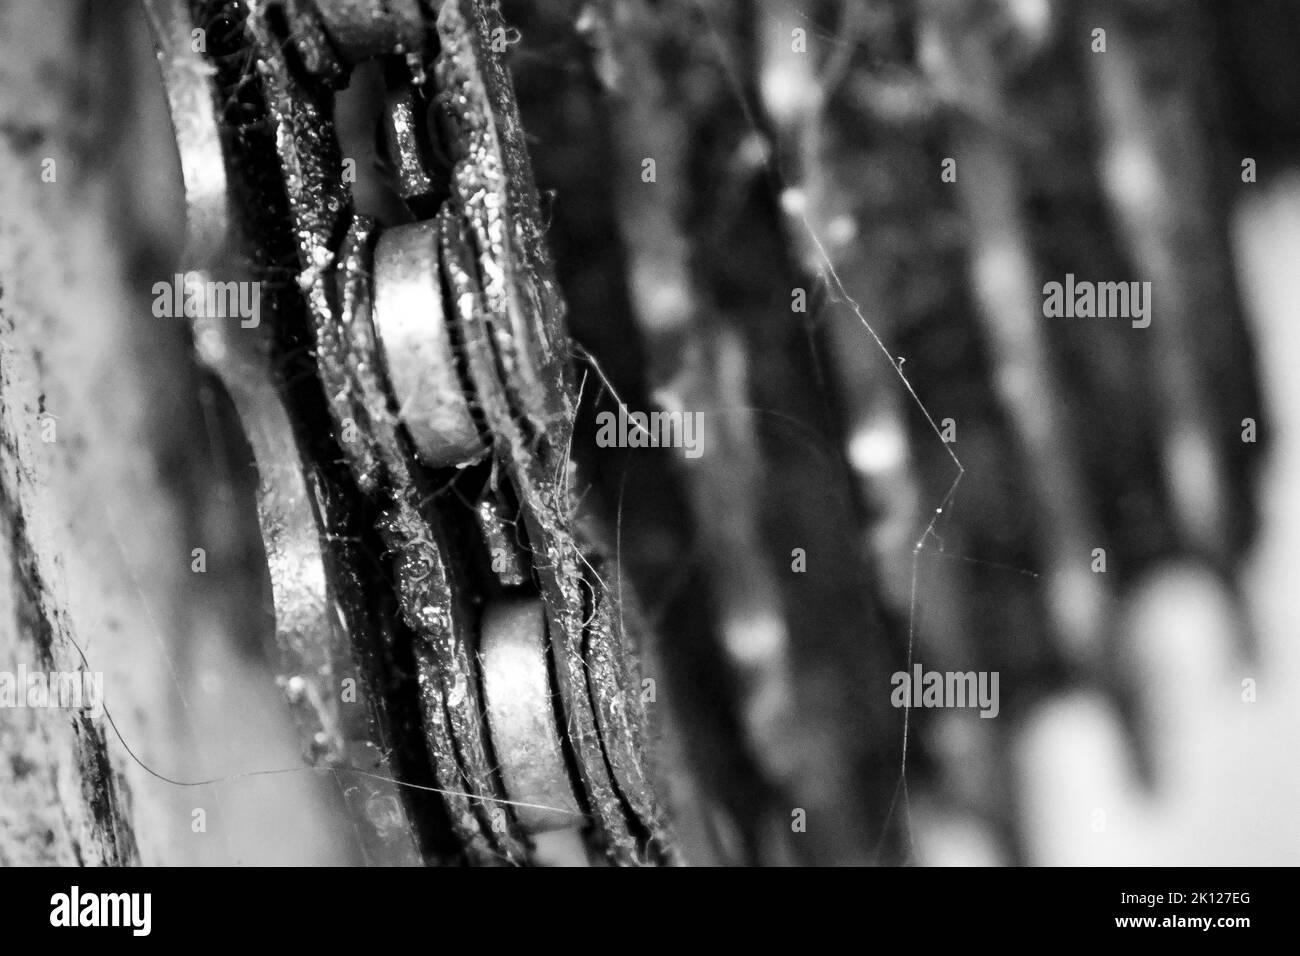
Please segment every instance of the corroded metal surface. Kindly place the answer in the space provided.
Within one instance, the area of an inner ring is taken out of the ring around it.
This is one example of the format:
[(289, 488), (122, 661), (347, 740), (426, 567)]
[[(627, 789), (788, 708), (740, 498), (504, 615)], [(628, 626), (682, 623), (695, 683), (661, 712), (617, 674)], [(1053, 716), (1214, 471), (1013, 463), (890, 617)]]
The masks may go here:
[(423, 17), (418, 0), (318, 0), (315, 5), (325, 29), (336, 46), (352, 61), (395, 51), (418, 50), (424, 31)]
[[(453, 196), (440, 213), (444, 270), (464, 333), (469, 373), (512, 486), (517, 492), (547, 613), (556, 657), (556, 678), (569, 722), (568, 733), (593, 813), (609, 839), (611, 855), (627, 863), (642, 858), (630, 826), (648, 835), (661, 847), (671, 844), (647, 787), (622, 795), (637, 811), (635, 820), (626, 820), (608, 764), (636, 770), (626, 779), (644, 781), (644, 753), (621, 721), (609, 721), (606, 739), (597, 729), (592, 696), (625, 708), (637, 725), (645, 724), (639, 695), (602, 681), (588, 682), (587, 656), (622, 656), (623, 649), (606, 620), (586, 629), (589, 594), (605, 589), (599, 580), (585, 578), (582, 569), (590, 564), (574, 540), (570, 463), (566, 454), (571, 439), (573, 396), (555, 342), (562, 340), (563, 309), (541, 240), (535, 188), (529, 175), (511, 95), (499, 61), (484, 55), (485, 40), (500, 23), (499, 14), (484, 7), (448, 2), (438, 14), (442, 50), (436, 68), (463, 145), (453, 171)], [(495, 372), (498, 362), (511, 386), (507, 400), (501, 400)]]
[[(576, 402), (570, 379), (563, 305), (542, 238), (537, 199), (508, 75), (487, 41), (502, 24), (493, 6), (448, 0), (436, 15), (437, 55), (426, 63), (422, 40), (433, 29), (416, 4), (334, 0), (314, 5), (247, 0), (234, 36), (252, 75), (233, 77), (214, 59), (179, 49), (189, 21), (182, 4), (154, 2), (155, 24), (176, 120), (192, 213), (191, 253), (211, 267), (234, 268), (226, 246), (249, 242), (297, 280), (274, 296), (264, 328), (248, 330), (197, 318), (194, 333), (201, 358), (221, 375), (243, 420), (263, 475), (259, 505), (272, 580), (286, 692), (308, 717), (303, 726), (321, 762), (375, 773), (351, 791), (392, 863), (411, 861), (410, 831), (435, 824), (389, 811), (410, 728), (389, 712), (408, 699), (419, 709), (421, 734), (450, 831), (471, 863), (531, 862), (528, 834), (556, 826), (583, 826), (594, 850), (624, 865), (670, 861), (671, 845), (647, 770), (643, 712), (634, 670), (637, 618), (606, 589), (599, 547), (576, 538), (575, 469), (567, 457)], [(430, 74), (451, 157), (450, 194), (433, 218), (384, 230), (354, 212), (332, 119), (333, 89), (346, 84), (348, 63), (383, 56), (396, 85), (386, 94), (386, 128), (397, 162), (398, 191), (415, 213), (438, 192), (418, 145)], [(248, 80), (257, 83), (256, 125), (235, 134), (221, 128), (215, 103)], [(341, 709), (337, 683), (358, 672), (370, 705)], [(363, 571), (367, 533), (382, 543), (384, 575)], [(315, 396), (279, 380), (294, 361), (293, 382), (318, 382)], [(387, 588), (401, 621), (386, 621), (379, 588)], [(522, 670), (502, 663), (513, 653), (528, 656)], [(406, 647), (412, 672), (402, 677), (400, 647)], [(230, 221), (237, 207), (249, 221)]]
[[(248, 328), (202, 314), (192, 321), (198, 357), (218, 375), (235, 405), (258, 464), (258, 514), (271, 578), (283, 685), (314, 763), (365, 771), (346, 792), (359, 820), (371, 824), (363, 839), (371, 859), (387, 863), (417, 863), (410, 832), (404, 821), (395, 826), (364, 811), (369, 805), (401, 806), (390, 778), (388, 759), (374, 744), (390, 735), (369, 720), (377, 711), (365, 705), (343, 707), (340, 690), (345, 679), (355, 677), (351, 639), (333, 609), (339, 594), (328, 583), (334, 566), (323, 545), (318, 525), (319, 498), (311, 469), (299, 455), (299, 442), (273, 371), (269, 324)], [(229, 184), (226, 142), (220, 129), (212, 80), (216, 70), (191, 48), (189, 12), (180, 0), (152, 0), (146, 6), (155, 35), (180, 152), (187, 203), (186, 264), (251, 276), (231, 247), (239, 230)]]

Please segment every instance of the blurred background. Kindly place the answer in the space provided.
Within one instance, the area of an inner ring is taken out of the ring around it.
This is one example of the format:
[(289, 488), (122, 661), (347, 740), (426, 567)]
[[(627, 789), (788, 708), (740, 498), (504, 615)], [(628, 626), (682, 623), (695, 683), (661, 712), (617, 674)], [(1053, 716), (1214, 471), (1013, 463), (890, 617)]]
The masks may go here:
[[(1300, 658), (1294, 590), (1300, 562), (1300, 387), (1290, 367), (1300, 354), (1300, 65), (1300, 8), (1280, 0), (1234, 5), (1188, 0), (610, 0), (504, 3), (513, 74), (568, 312), (583, 400), (576, 445), (586, 514), (606, 528), (655, 634), (644, 654), (667, 798), (687, 859), (702, 864), (1294, 864), (1300, 861)], [(106, 701), (121, 734), (98, 728), (128, 799), (140, 859), (147, 864), (357, 863), (361, 856), (338, 776), (307, 769), (275, 671), (269, 582), (252, 499), (257, 476), (230, 401), (194, 361), (187, 326), (151, 315), (151, 286), (183, 270), (184, 203), (167, 109), (143, 14), (134, 3), (0, 1), (0, 400), (9, 565), (36, 570), (60, 628), (105, 675)], [(85, 743), (31, 715), (0, 711), (0, 862), (84, 859), (58, 822), (61, 754)], [(705, 453), (596, 447), (594, 415), (619, 405), (701, 413)], [(1152, 322), (1044, 316), (1043, 285), (1066, 278), (1152, 284)], [(925, 670), (998, 672), (999, 710), (893, 707), (892, 673)], [(22, 600), (0, 607), (0, 665), (21, 659), (33, 638)], [(343, 131), (363, 164), (381, 163), (365, 127)], [(58, 442), (32, 441), (45, 414), (58, 420)]]

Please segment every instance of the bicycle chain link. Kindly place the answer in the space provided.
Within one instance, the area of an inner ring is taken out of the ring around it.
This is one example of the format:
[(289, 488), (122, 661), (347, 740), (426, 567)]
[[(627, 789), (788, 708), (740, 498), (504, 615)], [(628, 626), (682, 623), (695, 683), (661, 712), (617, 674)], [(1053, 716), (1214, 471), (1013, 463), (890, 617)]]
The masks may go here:
[[(678, 859), (652, 785), (635, 649), (641, 621), (610, 591), (611, 563), (575, 516), (576, 468), (569, 457), (575, 406), (562, 297), (544, 244), (536, 194), (508, 71), (491, 43), (505, 28), (494, 3), (445, 0), (435, 10), (414, 0), (144, 0), (157, 43), (180, 153), (189, 215), (188, 258), (213, 271), (244, 261), (231, 247), (255, 234), (277, 180), (291, 228), (298, 299), (270, 311), (287, 328), (301, 309), (318, 395), (304, 397), (286, 383), (284, 329), (239, 329), (201, 316), (193, 321), (197, 352), (230, 392), (259, 464), (259, 512), (271, 573), (285, 686), (320, 764), (365, 771), (346, 792), (357, 817), (369, 827), (368, 856), (378, 862), (438, 861), (418, 830), (419, 809), (410, 791), (386, 780), (417, 761), (402, 742), (413, 730), (392, 689), (413, 666), (418, 687), (418, 722), (449, 827), (470, 863), (530, 863), (532, 834), (558, 826), (582, 826), (591, 847), (615, 864), (673, 863)], [(404, 63), (410, 80), (389, 83), (384, 123), (402, 196), (418, 212), (438, 181), (422, 150), (421, 113), (442, 120), (451, 164), (446, 196), (432, 216), (382, 228), (354, 211), (332, 122), (332, 98), (358, 64), (374, 56)], [(251, 64), (272, 151), (221, 119), (251, 79), (231, 72), (240, 59)], [(358, 539), (375, 533), (392, 560), (385, 575), (402, 624), (377, 607), (370, 589), (377, 578)], [(220, 21), (234, 32), (218, 53), (194, 53), (191, 30)], [(300, 411), (322, 396), (332, 438), (304, 434)], [(364, 697), (361, 707), (339, 704), (338, 683), (355, 674)]]

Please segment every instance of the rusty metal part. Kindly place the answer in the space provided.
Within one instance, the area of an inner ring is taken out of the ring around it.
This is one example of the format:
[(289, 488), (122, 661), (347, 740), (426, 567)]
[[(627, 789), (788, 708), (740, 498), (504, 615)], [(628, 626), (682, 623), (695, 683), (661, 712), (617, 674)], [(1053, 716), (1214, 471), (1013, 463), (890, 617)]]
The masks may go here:
[[(562, 301), (542, 239), (536, 198), (508, 75), (488, 47), (501, 15), (486, 5), (447, 0), (439, 10), (438, 96), (454, 153), (450, 196), (434, 219), (378, 234), (372, 221), (353, 216), (329, 102), (335, 79), (291, 62), (295, 38), (285, 34), (270, 0), (247, 0), (242, 30), (271, 137), (227, 138), (241, 157), (240, 175), (277, 167), (289, 218), (283, 229), (296, 248), (298, 291), (279, 320), (299, 324), (315, 344), (302, 362), (323, 388), (324, 406), (311, 414), (331, 425), (342, 461), (330, 461), (333, 476), (378, 510), (376, 530), (391, 556), (392, 585), (415, 663), (425, 743), (453, 832), (473, 863), (530, 861), (523, 836), (585, 814), (586, 833), (611, 862), (634, 864), (670, 860), (669, 841), (644, 765), (643, 713), (629, 664), (637, 618), (617, 606), (600, 573), (600, 549), (576, 536), (569, 444), (576, 400), (570, 383)], [(312, 735), (330, 761), (342, 765), (356, 749), (357, 727), (341, 727), (333, 684), (350, 664), (348, 633), (365, 615), (330, 616), (332, 588), (364, 581), (346, 565), (350, 553), (321, 459), (296, 431), (293, 402), (277, 384), (271, 358), (285, 345), (273, 332), (199, 323), (195, 328), (201, 354), (227, 381), (263, 470), (263, 523), (283, 650), (297, 665), (285, 684), (321, 725)], [(287, 13), (320, 22), (347, 59), (406, 51), (425, 28), (418, 3), (320, 2), (314, 10), (295, 0)], [(206, 83), (208, 116), (187, 132), (191, 160), (205, 170), (193, 144), (206, 144), (217, 178), (193, 178), (201, 249), (219, 249), (226, 244), (226, 175), (235, 175), (216, 122), (212, 63), (197, 55), (172, 65), (174, 106), (195, 100), (193, 82)], [(485, 659), (492, 667), (529, 630), (528, 711), (511, 711), (500, 670), (480, 682), (475, 604), (508, 588), (541, 588), (527, 608), (490, 604), (484, 620)], [(422, 96), (400, 83), (390, 92), (386, 121), (403, 168), (399, 175), (407, 201), (432, 195), (419, 147)], [(470, 464), (490, 453), (491, 477), (470, 511), (442, 494), (430, 469)], [(360, 813), (387, 837), (397, 832), (387, 794), (351, 788), (364, 798)], [(492, 756), (480, 687), (489, 688), (493, 741), (509, 753)], [(376, 719), (370, 739), (391, 742), (381, 693)], [(171, 41), (184, 37), (185, 3), (175, 0)], [(493, 574), (473, 579), (484, 546), (492, 553)], [(408, 59), (416, 86), (427, 82), (418, 54)], [(568, 737), (574, 778), (559, 741), (560, 726)], [(554, 652), (554, 688), (543, 634)]]
[(438, 266), (435, 224), (430, 220), (388, 228), (379, 238), (374, 252), (374, 326), (400, 417), (411, 434), (419, 459), (431, 468), (462, 465), (482, 458), (488, 450), (473, 419), (457, 371), (451, 332), (444, 314)]
[(492, 862), (497, 858), (521, 862), (524, 849), (487, 812), (483, 802), (503, 797), (493, 778), (477, 694), (468, 623), (454, 599), (453, 581), (438, 527), (428, 521), (420, 503), (427, 496), (397, 433), (401, 424), (392, 409), (391, 396), (380, 373), (377, 348), (370, 319), (370, 240), (374, 224), (358, 218), (350, 229), (340, 257), (340, 312), (315, 315), (320, 371), (336, 424), (352, 416), (360, 425), (356, 443), (344, 449), (359, 484), (383, 509), (378, 529), (394, 555), (394, 571), (403, 618), (414, 633), (426, 743), (458, 835), (476, 862)]
[[(607, 721), (605, 737), (597, 727), (596, 710), (622, 706), (637, 726), (645, 725), (640, 695), (607, 681), (589, 679), (588, 657), (621, 659), (629, 642), (607, 614), (588, 627), (595, 593), (612, 600), (592, 566), (575, 539), (568, 453), (574, 400), (565, 359), (557, 347), (563, 340), (563, 307), (542, 239), (536, 191), (532, 181), (509, 80), (500, 61), (487, 53), (488, 39), (501, 24), (499, 11), (459, 0), (448, 0), (439, 11), (440, 53), (434, 68), (459, 144), (452, 176), (452, 196), (439, 214), (444, 277), (460, 328), (468, 374), (495, 444), (494, 452), (516, 494), (548, 618), (548, 631), (555, 650), (555, 675), (579, 774), (595, 823), (605, 835), (611, 860), (623, 863), (648, 862), (644, 847), (666, 848), (672, 844), (652, 791), (634, 784), (621, 790), (608, 768), (619, 765), (624, 782), (648, 780), (645, 752), (622, 720)], [(634, 634), (638, 623), (627, 613), (616, 616)], [(497, 397), (502, 378), (507, 389), (505, 402)]]
[(386, 107), (383, 112), (383, 133), (387, 143), (389, 155), (395, 168), (397, 193), (408, 202), (431, 196), (435, 187), (433, 178), (426, 169), (421, 152), (418, 130), (426, 104), (413, 85), (405, 85), (386, 92)]
[(416, 51), (420, 49), (425, 30), (423, 17), (418, 0), (317, 0), (315, 5), (327, 33), (343, 56), (353, 62), (384, 54)]
[[(400, 807), (387, 756), (373, 742), (390, 736), (386, 727), (372, 724), (362, 681), (359, 704), (341, 706), (340, 682), (356, 676), (350, 636), (334, 611), (338, 596), (329, 585), (331, 562), (323, 549), (316, 522), (316, 496), (290, 418), (271, 368), (268, 324), (245, 328), (229, 319), (200, 315), (192, 320), (198, 358), (216, 373), (236, 407), (258, 465), (257, 511), (270, 571), (283, 686), (315, 764), (364, 771), (344, 791), (356, 818), (371, 825), (362, 836), (367, 858), (376, 863), (413, 864), (420, 862), (408, 823), (366, 812), (369, 806)], [(187, 238), (183, 263), (242, 275), (248, 269), (229, 253), (234, 227), (226, 154), (218, 122), (212, 68), (190, 45), (191, 12), (184, 0), (146, 0), (145, 7), (158, 51), (181, 162), (187, 205)]]
[(513, 406), (534, 433), (542, 434), (555, 427), (564, 429), (573, 418), (573, 398), (568, 378), (568, 354), (562, 299), (543, 240), (538, 201), (510, 81), (502, 62), (489, 53), (492, 34), (505, 29), (498, 9), (461, 0), (448, 0), (440, 9), (436, 23), (441, 47), (434, 67), (445, 116), (453, 130), (452, 194), (459, 198), (473, 249), (485, 313), (491, 318), (494, 347)]
[[(286, 183), (301, 271), (298, 278), (317, 343), (317, 368), (338, 434), (345, 436), (349, 419), (357, 425), (357, 443), (341, 445), (359, 486), (382, 509), (378, 529), (390, 552), (402, 619), (413, 634), (426, 743), (456, 833), (474, 862), (525, 862), (527, 850), (512, 831), (507, 814), (495, 812), (504, 796), (488, 755), (469, 622), (463, 598), (469, 587), (456, 563), (448, 560), (445, 532), (427, 506), (434, 496), (400, 436), (401, 424), (374, 338), (371, 311), (372, 223), (358, 218), (344, 231), (349, 197), (341, 173), (341, 158), (326, 103), (318, 102), (319, 90), (295, 76), (260, 5), (249, 14), (248, 28), (256, 49), (263, 89), (274, 126), (281, 179)], [(332, 249), (338, 233), (347, 233), (341, 256)]]
[(323, 80), (331, 86), (346, 86), (348, 74), (347, 64), (341, 62), (337, 44), (329, 37), (315, 0), (282, 0), (289, 38), (306, 72)]
[(529, 834), (581, 826), (585, 820), (570, 782), (554, 712), (546, 659), (546, 627), (544, 609), (536, 596), (499, 599), (485, 608), (481, 624), (480, 651), (487, 714), (492, 739), (506, 789), (522, 828)]
[(512, 515), (508, 515), (499, 495), (490, 491), (477, 503), (475, 514), (480, 532), (490, 554), (492, 571), (503, 586), (513, 588), (524, 585), (529, 579), (526, 554), (519, 539), (516, 518)]
[(609, 844), (608, 851), (615, 862), (639, 862), (638, 842), (632, 832), (610, 775), (588, 692), (584, 642), (584, 597), (579, 552), (565, 529), (564, 503), (555, 500), (556, 488), (545, 469), (528, 453), (528, 446), (497, 384), (497, 370), (486, 319), (479, 304), (482, 300), (461, 215), (448, 203), (437, 217), (442, 233), (444, 274), (463, 329), (467, 366), (481, 406), (499, 446), (496, 453), (505, 459), (511, 483), (520, 497), (521, 511), (547, 611), (549, 632), (556, 648), (556, 679), (579, 774), (596, 822)]

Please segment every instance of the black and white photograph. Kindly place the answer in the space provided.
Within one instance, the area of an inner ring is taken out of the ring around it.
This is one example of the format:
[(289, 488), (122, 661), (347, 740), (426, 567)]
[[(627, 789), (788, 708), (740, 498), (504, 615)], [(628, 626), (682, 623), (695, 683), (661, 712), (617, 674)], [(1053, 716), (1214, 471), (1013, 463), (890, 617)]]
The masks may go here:
[(1300, 865), (1300, 3), (1284, 0), (0, 0), (0, 866), (43, 881), (34, 924), (146, 937), (167, 906), (112, 879), (145, 870), (159, 891), (201, 869), (243, 867), (256, 886), (287, 883), (281, 868), (847, 868), (878, 871), (976, 869), (1070, 868), (1102, 889), (1063, 910), (1119, 939), (1157, 926), (1240, 942), (1253, 926), (1247, 872)]

